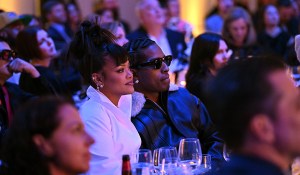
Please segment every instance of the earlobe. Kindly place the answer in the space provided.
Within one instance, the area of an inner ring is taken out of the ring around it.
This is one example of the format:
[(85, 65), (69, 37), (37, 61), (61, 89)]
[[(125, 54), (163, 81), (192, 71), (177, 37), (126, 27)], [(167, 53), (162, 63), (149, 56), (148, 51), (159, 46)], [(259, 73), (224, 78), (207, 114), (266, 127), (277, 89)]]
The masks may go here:
[(255, 138), (263, 142), (273, 143), (275, 137), (274, 134), (274, 128), (273, 124), (271, 120), (267, 115), (261, 114), (256, 116), (255, 116), (250, 123), (250, 129)]
[(54, 155), (54, 151), (51, 145), (42, 135), (39, 134), (34, 136), (33, 137), (32, 139), (34, 143), (42, 154), (48, 157), (52, 157), (50, 156)]

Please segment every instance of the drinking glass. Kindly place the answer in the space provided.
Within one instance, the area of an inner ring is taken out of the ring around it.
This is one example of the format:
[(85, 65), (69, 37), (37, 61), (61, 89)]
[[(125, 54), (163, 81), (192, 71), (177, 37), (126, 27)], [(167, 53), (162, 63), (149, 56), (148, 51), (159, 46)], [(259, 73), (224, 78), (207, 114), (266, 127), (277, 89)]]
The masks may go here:
[(203, 175), (207, 173), (211, 170), (211, 155), (207, 154), (203, 154), (202, 157), (202, 161), (201, 165), (197, 169), (196, 173), (193, 173), (199, 175)]
[(225, 145), (227, 144), (224, 144), (223, 149), (223, 159), (224, 157), (225, 161), (229, 162), (227, 161), (230, 161), (230, 155), (232, 151)]
[(168, 146), (170, 147), (162, 147), (158, 149), (158, 165), (161, 173), (163, 173), (168, 172), (168, 171), (177, 167), (177, 151), (175, 147), (174, 147)]
[(151, 150), (147, 149), (140, 149), (136, 155), (137, 155), (136, 158), (137, 162), (132, 164), (132, 174), (135, 175), (150, 175), (153, 170), (152, 155)]
[(193, 170), (200, 166), (202, 157), (202, 153), (199, 139), (195, 138), (187, 138), (181, 140), (179, 145), (178, 158), (180, 164), (185, 166), (188, 165)]

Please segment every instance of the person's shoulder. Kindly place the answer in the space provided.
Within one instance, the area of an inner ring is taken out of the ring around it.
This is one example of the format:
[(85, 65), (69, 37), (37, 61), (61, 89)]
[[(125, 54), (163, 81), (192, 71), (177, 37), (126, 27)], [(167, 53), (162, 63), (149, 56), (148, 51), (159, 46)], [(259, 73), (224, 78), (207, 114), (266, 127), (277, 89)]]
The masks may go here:
[(148, 36), (147, 37), (147, 32), (141, 27), (138, 28), (132, 32), (126, 35), (126, 38), (130, 40), (141, 38), (147, 38)]
[(206, 18), (205, 22), (208, 23), (210, 23), (222, 20), (224, 19), (218, 14), (212, 14), (212, 15), (207, 18)]

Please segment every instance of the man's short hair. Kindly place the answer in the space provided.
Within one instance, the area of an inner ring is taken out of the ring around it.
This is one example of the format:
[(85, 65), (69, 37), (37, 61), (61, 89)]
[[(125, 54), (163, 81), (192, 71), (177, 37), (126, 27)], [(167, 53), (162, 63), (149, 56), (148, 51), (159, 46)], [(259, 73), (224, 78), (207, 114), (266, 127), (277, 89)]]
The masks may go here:
[(231, 64), (221, 69), (214, 80), (208, 85), (209, 101), (207, 105), (212, 116), (216, 119), (216, 123), (220, 133), (228, 146), (233, 149), (239, 148), (243, 144), (250, 122), (255, 115), (260, 114), (265, 114), (273, 120), (276, 116), (276, 107), (279, 97), (273, 86), (268, 78), (270, 74), (276, 71), (285, 71), (286, 67), (282, 60), (282, 59), (267, 56), (265, 57), (253, 58)]
[(53, 7), (60, 4), (64, 5), (61, 1), (55, 0), (50, 0), (46, 2), (45, 2), (42, 7), (42, 16), (45, 21), (49, 20), (47, 18), (47, 16), (50, 12), (51, 13)]

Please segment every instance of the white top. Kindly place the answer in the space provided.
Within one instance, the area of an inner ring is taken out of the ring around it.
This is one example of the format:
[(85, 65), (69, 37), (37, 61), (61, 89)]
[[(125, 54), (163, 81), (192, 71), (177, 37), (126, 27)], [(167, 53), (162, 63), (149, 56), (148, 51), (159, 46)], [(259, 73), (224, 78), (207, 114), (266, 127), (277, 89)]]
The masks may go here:
[(87, 90), (87, 95), (90, 99), (83, 104), (80, 109), (80, 113), (86, 128), (86, 131), (95, 139), (95, 143), (91, 146), (90, 150), (92, 157), (90, 164), (90, 169), (87, 175), (121, 175), (122, 155), (126, 154), (130, 155), (137, 152), (141, 144), (141, 139), (135, 127), (131, 121), (132, 95), (125, 95), (120, 98), (118, 107), (113, 104), (103, 93), (99, 92), (90, 86)]

